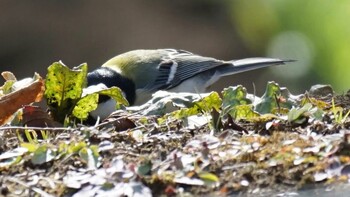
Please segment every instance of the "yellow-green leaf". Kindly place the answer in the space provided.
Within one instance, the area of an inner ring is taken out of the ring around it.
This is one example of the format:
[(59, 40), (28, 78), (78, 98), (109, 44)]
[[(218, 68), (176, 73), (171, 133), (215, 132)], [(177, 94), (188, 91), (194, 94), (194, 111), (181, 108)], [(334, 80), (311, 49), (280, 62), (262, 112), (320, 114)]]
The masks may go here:
[(24, 142), (19, 145), (22, 147), (27, 148), (29, 152), (33, 152), (36, 151), (39, 146), (38, 144), (30, 143), (28, 143)]
[(85, 119), (88, 118), (89, 112), (90, 112), (96, 109), (98, 105), (98, 94), (90, 94), (88, 95), (87, 95), (78, 101), (76, 105), (73, 110), (72, 114), (77, 118), (81, 119)]
[(84, 142), (77, 142), (79, 143), (70, 144), (69, 147), (69, 153), (76, 153), (80, 151), (81, 149), (86, 147), (88, 145)]
[(89, 147), (84, 147), (79, 151), (79, 155), (86, 163), (88, 168), (91, 169), (96, 169), (99, 165), (99, 159), (98, 148), (96, 146), (93, 146)]
[(39, 165), (50, 161), (54, 159), (56, 155), (56, 153), (52, 150), (45, 144), (45, 145), (40, 146), (34, 153), (34, 154), (31, 159), (31, 162), (35, 165)]
[(219, 178), (214, 174), (209, 172), (201, 172), (197, 175), (201, 178), (200, 179), (206, 182), (216, 183), (219, 182)]
[(116, 108), (119, 108), (120, 106), (121, 105), (128, 106), (129, 104), (127, 100), (125, 98), (120, 88), (116, 87), (112, 87), (107, 89), (99, 91), (98, 94), (103, 95), (109, 96), (110, 97), (115, 100), (117, 104)]
[(241, 85), (237, 86), (225, 88), (222, 92), (223, 98), (222, 104), (222, 108), (225, 110), (229, 108), (233, 108), (234, 106), (241, 105), (247, 105), (252, 103), (252, 101), (247, 98), (247, 92), (246, 88)]
[(242, 120), (240, 119), (250, 120), (255, 119), (260, 116), (260, 114), (253, 110), (251, 105), (240, 105), (235, 107), (229, 112), (232, 117), (236, 120)]
[(50, 108), (54, 118), (59, 121), (63, 121), (67, 114), (71, 114), (72, 111), (75, 105), (81, 97), (83, 89), (86, 85), (87, 68), (87, 64), (83, 64), (75, 68), (70, 69), (61, 62), (56, 62), (48, 67), (48, 72), (46, 77), (45, 86), (45, 96), (47, 100), (47, 103)]

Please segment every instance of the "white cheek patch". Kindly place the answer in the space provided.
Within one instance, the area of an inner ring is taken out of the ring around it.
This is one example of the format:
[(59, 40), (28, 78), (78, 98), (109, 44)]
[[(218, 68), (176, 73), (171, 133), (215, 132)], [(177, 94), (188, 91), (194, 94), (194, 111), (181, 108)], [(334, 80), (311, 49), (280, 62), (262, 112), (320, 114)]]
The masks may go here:
[(108, 99), (107, 101), (102, 103), (98, 104), (98, 106), (94, 111), (90, 112), (90, 115), (95, 119), (97, 119), (97, 117), (100, 117), (101, 120), (103, 120), (108, 117), (111, 113), (115, 111), (116, 105), (116, 101), (113, 99)]
[(125, 99), (128, 98), (125, 96), (127, 96), (124, 91), (121, 90), (122, 94)]
[[(98, 104), (98, 106), (94, 111), (90, 112), (90, 114), (95, 120), (99, 116), (101, 120), (103, 120), (108, 117), (111, 113), (115, 111), (117, 102), (113, 99), (111, 98), (106, 101)], [(108, 89), (108, 88), (105, 84), (101, 83), (100, 83), (96, 85), (92, 85), (86, 88), (84, 88), (82, 96), (86, 96), (88, 94), (92, 94), (102, 90)], [(124, 91), (122, 91), (122, 94), (125, 99), (126, 97), (126, 95)]]
[(96, 85), (92, 85), (87, 87), (83, 89), (82, 97), (83, 97), (89, 94), (92, 94), (99, 91), (104, 90), (109, 88), (105, 85), (106, 84), (100, 83)]

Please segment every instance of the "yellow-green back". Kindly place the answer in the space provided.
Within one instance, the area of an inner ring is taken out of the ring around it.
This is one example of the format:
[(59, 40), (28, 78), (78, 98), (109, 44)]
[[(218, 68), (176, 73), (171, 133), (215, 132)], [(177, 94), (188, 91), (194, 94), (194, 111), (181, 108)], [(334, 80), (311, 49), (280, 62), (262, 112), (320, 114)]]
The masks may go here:
[(137, 81), (136, 87), (137, 89), (146, 87), (148, 85), (152, 85), (146, 83), (153, 83), (157, 76), (157, 67), (162, 60), (162, 58), (167, 54), (159, 50), (135, 50), (117, 56), (109, 60), (101, 66), (113, 68), (115, 70), (119, 73), (130, 78), (134, 81)]

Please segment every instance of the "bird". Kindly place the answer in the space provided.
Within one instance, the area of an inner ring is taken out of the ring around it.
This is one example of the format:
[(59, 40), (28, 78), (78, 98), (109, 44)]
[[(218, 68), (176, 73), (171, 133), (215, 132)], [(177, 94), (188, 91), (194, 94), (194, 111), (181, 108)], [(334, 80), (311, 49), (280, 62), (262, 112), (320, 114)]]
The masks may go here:
[[(101, 84), (108, 88), (115, 86), (120, 88), (130, 105), (140, 105), (151, 99), (152, 94), (159, 90), (165, 90), (171, 92), (179, 92), (204, 93), (208, 91), (208, 88), (222, 77), (274, 65), (280, 65), (290, 61), (281, 59), (260, 57), (242, 59), (225, 61), (210, 57), (201, 56), (185, 50), (173, 49), (141, 49), (130, 51), (116, 56), (106, 62), (100, 67), (87, 74), (87, 87)], [(116, 104), (114, 100), (102, 95), (99, 99), (99, 104), (96, 110), (89, 114), (96, 119), (98, 115), (102, 120), (115, 110)]]

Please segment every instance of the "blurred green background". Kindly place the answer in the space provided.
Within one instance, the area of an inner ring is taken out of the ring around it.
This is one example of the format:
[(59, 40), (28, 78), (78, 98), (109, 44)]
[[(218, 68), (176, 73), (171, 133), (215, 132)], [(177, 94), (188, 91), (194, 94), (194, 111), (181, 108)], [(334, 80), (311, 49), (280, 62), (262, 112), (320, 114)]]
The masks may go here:
[(257, 56), (267, 56), (299, 60), (293, 64), (255, 71), (226, 78), (215, 86), (219, 89), (229, 85), (242, 84), (251, 92), (255, 89), (258, 96), (263, 92), (267, 81), (273, 80), (290, 89), (294, 94), (303, 93), (314, 84), (331, 84), (339, 94), (349, 90), (350, 58), (350, 1), (342, 0), (337, 1), (303, 0), (286, 1), (274, 0), (257, 0), (253, 1), (239, 0), (234, 1), (202, 0), (190, 0), (182, 1), (160, 0), (147, 1), (143, 0), (106, 0), (102, 1), (82, 0), (69, 1), (64, 0), (9, 1), (0, 0), (0, 71), (13, 71), (18, 78), (32, 76), (34, 72), (38, 72), (44, 77), (46, 73), (46, 69), (52, 62), (61, 60), (70, 67), (76, 66), (86, 61), (91, 69), (96, 68), (115, 55), (134, 49), (149, 48), (173, 48), (184, 49), (198, 54), (226, 60)]

